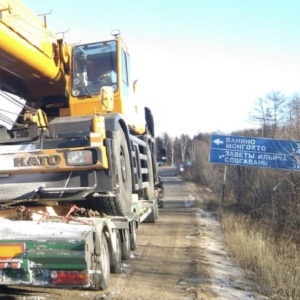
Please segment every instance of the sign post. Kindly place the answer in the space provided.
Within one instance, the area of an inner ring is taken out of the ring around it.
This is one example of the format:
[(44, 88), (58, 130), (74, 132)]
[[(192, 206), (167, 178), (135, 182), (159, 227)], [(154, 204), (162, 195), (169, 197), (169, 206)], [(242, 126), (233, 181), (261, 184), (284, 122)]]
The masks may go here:
[(212, 134), (211, 139), (210, 155), (209, 162), (214, 163), (229, 165), (247, 166), (254, 167), (269, 168), (291, 170), (300, 170), (300, 141), (283, 140), (262, 138), (246, 137), (239, 136), (221, 135)]

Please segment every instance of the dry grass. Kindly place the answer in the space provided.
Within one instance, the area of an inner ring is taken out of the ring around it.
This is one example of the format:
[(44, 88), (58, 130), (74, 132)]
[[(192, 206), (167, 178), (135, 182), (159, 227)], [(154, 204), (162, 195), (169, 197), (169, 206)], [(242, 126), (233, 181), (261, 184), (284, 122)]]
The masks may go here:
[(224, 237), (229, 250), (238, 261), (243, 268), (254, 271), (257, 275), (256, 280), (262, 292), (266, 293), (274, 299), (282, 299), (293, 300), (300, 299), (300, 251), (294, 244), (288, 241), (276, 241), (268, 235), (268, 231), (265, 225), (254, 223), (244, 217), (228, 213), (223, 213), (221, 219), (222, 226), (224, 233)]

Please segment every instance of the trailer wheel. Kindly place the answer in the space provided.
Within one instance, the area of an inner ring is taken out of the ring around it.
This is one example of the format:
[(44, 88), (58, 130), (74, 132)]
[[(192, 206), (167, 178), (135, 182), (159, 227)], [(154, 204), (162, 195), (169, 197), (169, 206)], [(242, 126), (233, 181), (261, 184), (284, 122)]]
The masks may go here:
[(147, 223), (156, 223), (157, 218), (158, 220), (158, 215), (159, 213), (157, 201), (155, 201), (150, 213), (147, 217), (144, 222)]
[(132, 221), (131, 223), (130, 221), (130, 248), (131, 250), (135, 250), (137, 247), (137, 234), (136, 229), (137, 231), (137, 226), (136, 221)]
[(120, 235), (118, 230), (117, 229), (115, 233), (116, 235), (116, 249), (114, 250), (112, 246), (112, 244), (110, 248), (110, 269), (111, 273), (120, 273), (121, 271), (122, 258), (121, 247), (121, 242)]
[(129, 156), (129, 152), (126, 138), (123, 131), (120, 127), (118, 130), (114, 132), (114, 138), (116, 142), (116, 164), (118, 180), (119, 187), (119, 191), (116, 197), (116, 207), (118, 215), (122, 215), (122, 216), (126, 215), (131, 212), (132, 196), (132, 183), (130, 161)]
[(106, 237), (105, 236), (103, 232), (101, 235), (100, 253), (100, 257), (97, 257), (96, 260), (95, 268), (95, 272), (92, 276), (92, 280), (95, 290), (104, 290), (108, 288), (110, 280), (110, 266), (109, 253), (109, 249)]
[(122, 252), (122, 259), (124, 260), (128, 260), (130, 257), (131, 244), (130, 241), (129, 230), (127, 229), (123, 229), (122, 232), (122, 240), (121, 244)]

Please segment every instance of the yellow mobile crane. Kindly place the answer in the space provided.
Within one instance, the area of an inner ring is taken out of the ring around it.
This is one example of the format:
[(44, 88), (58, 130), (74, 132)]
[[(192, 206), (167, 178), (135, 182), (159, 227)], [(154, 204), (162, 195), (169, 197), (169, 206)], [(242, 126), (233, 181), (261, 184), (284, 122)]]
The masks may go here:
[(135, 95), (135, 85), (130, 78), (130, 59), (128, 50), (120, 36), (116, 35), (112, 40), (72, 46), (66, 44), (63, 39), (59, 39), (47, 28), (42, 20), (36, 16), (18, 0), (0, 0), (0, 89), (25, 99), (26, 104), (15, 125), (10, 129), (0, 126), (0, 204), (9, 206), (11, 202), (25, 205), (33, 200), (39, 204), (52, 204), (79, 203), (86, 208), (92, 208), (107, 214), (125, 216), (131, 212), (132, 195), (138, 195), (139, 199), (150, 200), (154, 198), (154, 187), (156, 179), (156, 162), (155, 158), (153, 117), (149, 108), (140, 106)]
[[(130, 78), (130, 62), (128, 50), (118, 34), (110, 40), (71, 46), (59, 39), (46, 27), (44, 22), (36, 16), (18, 0), (0, 0), (0, 89), (5, 98), (19, 104), (18, 97), (26, 101), (12, 127), (0, 124), (0, 285), (29, 285), (63, 287), (80, 287), (104, 290), (109, 284), (110, 272), (119, 273), (121, 266), (121, 260), (130, 258), (130, 251), (136, 248), (136, 229), (142, 221), (155, 222), (158, 213), (155, 193), (156, 173), (154, 126), (153, 117), (149, 108), (140, 106), (135, 95), (135, 85)], [(4, 105), (0, 110), (0, 118), (7, 120), (7, 109)]]

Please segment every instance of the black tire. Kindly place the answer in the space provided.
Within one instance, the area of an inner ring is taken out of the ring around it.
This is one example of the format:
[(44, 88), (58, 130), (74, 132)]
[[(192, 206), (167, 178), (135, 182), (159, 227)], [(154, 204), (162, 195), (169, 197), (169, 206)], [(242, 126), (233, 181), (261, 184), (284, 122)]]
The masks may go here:
[(164, 208), (164, 200), (160, 199), (158, 201), (158, 207), (160, 208)]
[(110, 268), (109, 249), (107, 241), (107, 240), (104, 233), (102, 233), (101, 236), (100, 247), (99, 245), (100, 252), (100, 256), (95, 256), (94, 274), (92, 275), (92, 279), (93, 285), (95, 290), (102, 290), (102, 291), (108, 288), (110, 281)]
[(147, 107), (145, 107), (145, 115), (147, 127), (150, 133), (153, 137), (155, 136), (154, 125), (154, 120), (151, 110)]
[(132, 181), (131, 172), (130, 159), (127, 141), (124, 132), (120, 126), (119, 129), (115, 131), (109, 133), (110, 138), (114, 141), (115, 169), (112, 169), (112, 174), (116, 176), (116, 181), (117, 187), (115, 188), (116, 192), (115, 197), (103, 197), (97, 202), (93, 201), (96, 208), (98, 210), (112, 216), (126, 216), (131, 213), (132, 197)]
[(111, 244), (110, 251), (110, 269), (111, 273), (120, 273), (121, 271), (122, 259), (121, 254), (122, 256), (121, 249), (121, 241), (119, 232), (117, 229), (116, 234), (116, 248), (114, 252), (113, 248)]
[(148, 176), (149, 186), (143, 189), (143, 195), (145, 200), (151, 200), (155, 198), (154, 179), (153, 171), (153, 167), (151, 151), (149, 146), (147, 146), (147, 153), (148, 171)]
[(154, 205), (151, 209), (151, 211), (149, 215), (147, 217), (144, 222), (147, 223), (156, 223), (156, 221), (158, 218), (158, 205), (156, 200), (154, 204)]
[(137, 226), (136, 221), (132, 221), (131, 223), (130, 221), (130, 248), (131, 250), (135, 250), (137, 247), (137, 234), (136, 229), (137, 231)]
[(128, 260), (130, 257), (131, 245), (130, 241), (129, 230), (127, 229), (123, 229), (122, 232), (122, 239), (121, 243), (122, 253), (122, 259), (124, 260)]
[(118, 176), (119, 192), (116, 196), (115, 202), (117, 215), (125, 216), (131, 212), (132, 198), (132, 185), (131, 170), (127, 140), (123, 131), (121, 127), (116, 131), (114, 132), (113, 137), (115, 141), (116, 148), (115, 148), (117, 176)]
[(154, 209), (155, 211), (155, 219), (158, 219), (159, 215), (159, 209), (157, 201), (155, 201)]

